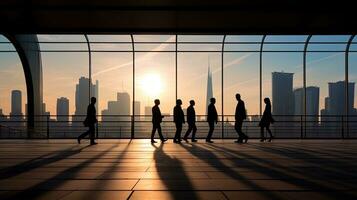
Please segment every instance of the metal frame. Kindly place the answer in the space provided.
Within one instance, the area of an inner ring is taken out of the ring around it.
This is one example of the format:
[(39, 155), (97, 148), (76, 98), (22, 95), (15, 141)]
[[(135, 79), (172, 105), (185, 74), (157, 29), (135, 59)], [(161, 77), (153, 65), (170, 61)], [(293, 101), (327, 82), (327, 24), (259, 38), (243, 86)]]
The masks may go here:
[(262, 114), (262, 101), (263, 97), (261, 96), (263, 96), (262, 91), (262, 77), (263, 71), (262, 73), (263, 69), (263, 53), (264, 43), (267, 35), (263, 35), (261, 42), (259, 56), (260, 56), (259, 59), (259, 74), (260, 72), (259, 77), (260, 89), (259, 93), (260, 91), (260, 97), (259, 101), (260, 100), (259, 104), (260, 108), (260, 117)]
[(132, 89), (133, 87), (132, 96), (133, 94), (132, 108), (132, 112), (131, 129), (131, 139), (134, 139), (135, 137), (135, 130), (134, 132), (135, 124), (135, 43), (133, 35), (131, 33), (130, 37), (131, 37), (132, 50), (133, 62), (132, 60), (133, 65), (132, 63), (133, 81), (132, 79), (133, 83)]
[(92, 76), (92, 60), (91, 51), (90, 42), (87, 34), (84, 34), (84, 36), (87, 42), (85, 43), (87, 43), (88, 51), (88, 64), (89, 70), (88, 68), (89, 72), (88, 70), (89, 74), (88, 75), (89, 77), (89, 81), (88, 85), (89, 91), (88, 102), (90, 103), (91, 96), (91, 92)]
[(349, 111), (348, 107), (349, 103), (349, 57), (350, 47), (356, 35), (351, 35), (348, 41), (346, 46), (345, 57), (345, 105), (346, 123), (346, 132), (348, 138), (349, 136)]
[(306, 112), (307, 110), (306, 105), (307, 101), (306, 90), (306, 65), (307, 49), (310, 41), (312, 37), (312, 35), (309, 35), (306, 39), (304, 47), (303, 58), (303, 92), (303, 107), (304, 111), (303, 116), (304, 116), (303, 121), (304, 122), (303, 124), (304, 130), (303, 128), (304, 136), (305, 138), (306, 136)]
[(221, 60), (221, 111), (222, 129), (221, 131), (222, 139), (224, 138), (224, 91), (223, 93), (224, 87), (224, 56), (224, 52), (226, 36), (225, 34), (223, 37), (222, 43)]
[[(175, 42), (135, 42), (133, 34), (130, 34), (131, 42), (90, 42), (87, 34), (84, 34), (86, 42), (37, 42), (40, 44), (87, 44), (88, 50), (71, 50), (67, 51), (55, 50), (41, 50), (41, 52), (88, 52), (89, 94), (89, 103), (92, 93), (91, 89), (92, 81), (92, 52), (128, 52), (132, 53), (132, 71), (133, 75), (132, 86), (132, 92), (133, 98), (132, 102), (131, 139), (135, 138), (135, 67), (136, 61), (135, 54), (138, 52), (152, 52), (165, 53), (170, 52), (175, 53), (175, 101), (178, 97), (178, 52), (189, 53), (221, 53), (221, 101), (222, 138), (224, 138), (224, 53), (239, 52), (248, 53), (250, 52), (259, 53), (259, 82), (260, 86), (259, 95), (259, 114), (262, 115), (263, 107), (263, 88), (262, 84), (263, 74), (263, 53), (268, 52), (280, 52), (285, 53), (289, 52), (296, 53), (303, 53), (303, 63), (302, 67), (303, 77), (303, 119), (301, 120), (304, 136), (302, 133), (301, 138), (306, 138), (307, 98), (307, 82), (306, 77), (307, 53), (312, 52), (320, 53), (321, 52), (326, 52), (345, 53), (345, 117), (347, 138), (349, 135), (349, 112), (348, 108), (349, 100), (349, 91), (348, 87), (349, 79), (349, 52), (357, 52), (357, 51), (350, 51), (351, 44), (357, 44), (357, 42), (353, 42), (356, 35), (351, 35), (347, 42), (310, 42), (313, 35), (309, 34), (304, 42), (265, 42), (267, 35), (262, 35), (262, 38), (260, 42), (225, 42), (227, 36), (225, 33), (223, 36), (222, 42), (178, 42), (178, 34), (175, 35)], [(2, 51), (0, 49), (0, 52), (16, 52), (19, 54), (25, 73), (28, 94), (28, 104), (31, 105), (31, 88), (32, 83), (29, 80), (31, 75), (26, 68), (26, 60), (22, 59), (23, 54), (14, 40), (5, 35), (11, 42), (0, 42), (0, 44), (4, 44), (9, 43), (13, 44), (16, 50)], [(207, 51), (178, 51), (178, 44), (221, 44), (221, 50)], [(132, 48), (131, 51), (127, 50), (123, 51), (97, 51), (91, 49), (91, 43), (96, 44), (131, 44)], [(165, 51), (135, 51), (135, 44), (170, 44), (175, 45), (175, 50)], [(280, 51), (264, 51), (264, 44), (304, 44), (304, 50)], [(340, 50), (336, 50), (332, 51), (328, 50), (308, 51), (309, 44), (346, 44), (346, 48), (344, 51)], [(225, 51), (225, 44), (260, 44), (259, 50), (249, 51)], [(34, 120), (31, 116), (31, 108), (29, 108), (28, 124), (33, 126)], [(344, 138), (343, 133), (342, 136)]]

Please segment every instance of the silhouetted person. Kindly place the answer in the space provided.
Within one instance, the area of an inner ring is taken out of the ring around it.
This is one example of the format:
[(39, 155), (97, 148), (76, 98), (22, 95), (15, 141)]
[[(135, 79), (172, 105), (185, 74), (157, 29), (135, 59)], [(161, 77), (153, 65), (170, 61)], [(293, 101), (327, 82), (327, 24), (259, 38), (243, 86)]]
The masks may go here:
[(263, 115), (259, 124), (259, 125), (261, 129), (261, 140), (259, 141), (263, 142), (265, 139), (264, 133), (264, 129), (265, 127), (270, 136), (269, 141), (270, 143), (273, 138), (274, 138), (271, 132), (270, 128), (270, 124), (275, 122), (275, 121), (272, 116), (271, 109), (271, 102), (269, 98), (265, 98), (264, 101), (265, 105), (266, 103), (265, 109), (263, 113)]
[(215, 105), (216, 100), (215, 98), (211, 98), (210, 101), (210, 103), (208, 107), (207, 117), (207, 121), (209, 125), (209, 131), (206, 140), (206, 142), (213, 143), (213, 141), (211, 140), (214, 129), (214, 124), (218, 122), (218, 115), (214, 103)]
[(245, 144), (248, 140), (248, 136), (244, 133), (242, 132), (242, 128), (243, 122), (246, 118), (246, 111), (244, 102), (241, 98), (240, 94), (237, 93), (236, 96), (236, 100), (238, 101), (235, 112), (235, 129), (238, 135), (238, 140), (234, 142), (241, 143), (245, 140)]
[(87, 114), (85, 119), (84, 122), (83, 122), (86, 127), (89, 127), (89, 130), (80, 135), (77, 139), (78, 143), (80, 143), (81, 139), (82, 139), (88, 135), (89, 135), (90, 139), (90, 144), (93, 145), (97, 144), (95, 141), (95, 123), (97, 123), (96, 113), (95, 102), (96, 104), (96, 99), (95, 97), (91, 97), (91, 102), (88, 106), (87, 109)]
[(175, 143), (181, 143), (181, 138), (182, 124), (186, 123), (185, 122), (184, 115), (184, 113), (181, 107), (182, 103), (183, 102), (179, 99), (177, 99), (176, 102), (176, 106), (174, 108), (173, 113), (174, 121), (176, 128), (176, 132), (173, 141)]
[(190, 100), (190, 105), (187, 109), (187, 117), (188, 129), (183, 139), (187, 142), (187, 139), (189, 135), (191, 132), (192, 130), (192, 134), (191, 141), (193, 142), (197, 142), (196, 138), (195, 140), (195, 136), (197, 129), (195, 122), (196, 124), (196, 116), (194, 107), (195, 103), (195, 101), (194, 100)]
[(162, 134), (161, 127), (162, 118), (165, 118), (161, 114), (160, 108), (158, 106), (160, 105), (160, 101), (161, 100), (157, 99), (153, 102), (156, 104), (152, 107), (152, 122), (153, 126), (151, 138), (151, 143), (156, 143), (156, 141), (154, 139), (155, 133), (157, 129), (158, 131), (158, 133), (161, 141), (163, 142), (167, 141), (165, 140)]

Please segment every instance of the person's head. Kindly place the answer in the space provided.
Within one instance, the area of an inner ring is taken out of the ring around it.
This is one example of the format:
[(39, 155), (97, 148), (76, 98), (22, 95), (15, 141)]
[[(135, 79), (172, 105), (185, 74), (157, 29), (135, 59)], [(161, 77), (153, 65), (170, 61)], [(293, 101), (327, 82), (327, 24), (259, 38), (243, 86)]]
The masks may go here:
[(210, 102), (213, 104), (217, 103), (216, 102), (216, 99), (214, 98), (210, 98)]
[(235, 96), (236, 96), (237, 101), (240, 101), (241, 100), (241, 96), (238, 92)]
[(91, 97), (90, 102), (92, 103), (90, 104), (95, 104), (96, 102), (96, 97)]
[(181, 99), (177, 99), (176, 101), (176, 105), (182, 105), (182, 103)]
[(155, 105), (160, 105), (160, 100), (159, 99), (155, 99), (154, 101)]
[(194, 100), (190, 100), (189, 104), (190, 102), (190, 105), (194, 106), (195, 105), (195, 101)]
[(267, 98), (264, 98), (264, 102), (265, 104), (269, 104), (270, 106), (271, 102), (270, 100), (267, 96)]

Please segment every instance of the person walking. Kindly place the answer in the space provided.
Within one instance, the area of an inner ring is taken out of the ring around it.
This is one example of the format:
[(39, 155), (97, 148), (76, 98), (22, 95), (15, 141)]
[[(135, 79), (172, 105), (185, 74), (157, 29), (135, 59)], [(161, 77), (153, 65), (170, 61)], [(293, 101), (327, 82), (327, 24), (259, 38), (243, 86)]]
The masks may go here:
[(85, 125), (83, 126), (89, 127), (89, 130), (88, 130), (80, 135), (77, 139), (78, 144), (80, 144), (81, 140), (82, 139), (88, 135), (89, 135), (90, 139), (90, 145), (94, 145), (98, 143), (95, 142), (95, 125), (97, 122), (96, 113), (95, 102), (96, 104), (96, 99), (95, 97), (91, 97), (90, 103), (87, 108), (87, 114), (85, 119), (83, 123)]
[(219, 123), (218, 122), (218, 115), (215, 106), (216, 100), (215, 98), (211, 98), (210, 101), (210, 103), (208, 107), (207, 117), (207, 121), (209, 125), (209, 130), (208, 134), (206, 138), (206, 142), (211, 143), (213, 143), (213, 141), (211, 140), (214, 129), (215, 124)]
[(174, 108), (173, 113), (174, 117), (174, 121), (176, 128), (176, 132), (173, 141), (175, 143), (181, 143), (181, 138), (182, 126), (185, 122), (184, 115), (184, 113), (181, 107), (182, 103), (183, 102), (179, 99), (177, 99), (176, 102), (176, 106)]
[(274, 137), (270, 129), (270, 124), (275, 122), (275, 121), (272, 116), (271, 109), (271, 102), (269, 98), (265, 98), (264, 101), (265, 105), (266, 103), (265, 109), (263, 113), (263, 115), (259, 124), (259, 125), (261, 129), (261, 142), (265, 141), (264, 131), (264, 127), (266, 129), (270, 136), (269, 140), (267, 141), (271, 142)]
[(161, 142), (164, 142), (168, 140), (166, 138), (165, 140), (162, 134), (161, 126), (162, 118), (164, 118), (165, 117), (161, 115), (161, 112), (159, 107), (160, 103), (160, 101), (159, 99), (155, 99), (154, 103), (156, 104), (152, 107), (152, 123), (153, 125), (151, 137), (151, 143), (156, 143), (156, 141), (154, 139), (155, 133), (157, 129)]
[(236, 99), (238, 102), (236, 107), (235, 116), (235, 129), (238, 135), (238, 137), (237, 141), (234, 142), (239, 143), (243, 143), (243, 141), (244, 139), (246, 144), (249, 138), (244, 132), (243, 134), (242, 128), (243, 122), (246, 118), (247, 117), (246, 112), (245, 105), (243, 100), (241, 100), (241, 95), (237, 93), (236, 95)]
[(190, 133), (192, 132), (191, 141), (193, 142), (197, 142), (197, 140), (195, 138), (196, 133), (197, 129), (196, 124), (196, 116), (194, 106), (195, 106), (195, 102), (194, 100), (190, 100), (190, 105), (187, 109), (187, 117), (188, 129), (185, 134), (183, 140), (186, 140), (184, 141), (188, 142), (187, 140)]

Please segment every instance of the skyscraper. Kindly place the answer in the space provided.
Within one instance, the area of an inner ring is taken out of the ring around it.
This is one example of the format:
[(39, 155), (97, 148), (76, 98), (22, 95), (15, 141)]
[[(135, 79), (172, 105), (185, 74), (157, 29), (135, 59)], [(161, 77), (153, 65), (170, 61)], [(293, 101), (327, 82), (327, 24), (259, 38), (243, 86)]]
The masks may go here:
[(294, 106), (293, 85), (293, 73), (277, 72), (272, 72), (272, 98), (273, 114), (276, 115), (293, 115), (294, 113)]
[[(344, 115), (345, 113), (345, 81), (340, 81), (336, 82), (332, 82), (328, 83), (328, 89), (329, 95), (327, 105), (328, 103), (328, 107), (325, 105), (326, 112), (330, 115)], [(349, 112), (352, 113), (354, 112), (353, 103), (354, 105), (354, 93), (355, 83), (351, 81), (348, 85), (349, 99), (349, 103), (347, 107)]]
[(117, 93), (117, 100), (115, 101), (108, 101), (108, 108), (102, 111), (103, 119), (103, 121), (114, 121), (123, 120), (128, 118), (128, 116), (124, 116), (117, 118), (119, 117), (109, 115), (130, 115), (130, 96), (128, 93), (124, 92), (120, 93)]
[(140, 101), (134, 101), (134, 107), (135, 111), (134, 115), (140, 115), (141, 113), (141, 108), (140, 110), (141, 106), (140, 108), (141, 104)]
[(207, 82), (207, 86), (206, 101), (206, 116), (207, 114), (208, 105), (210, 104), (210, 100), (213, 96), (213, 92), (212, 79), (212, 75), (210, 69), (210, 65), (208, 62), (208, 69)]
[(11, 109), (10, 118), (14, 120), (21, 120), (22, 118), (23, 113), (22, 112), (22, 94), (20, 90), (13, 90), (11, 93)]
[(11, 111), (10, 115), (22, 115), (22, 94), (20, 90), (13, 90), (11, 94)]
[(69, 99), (65, 97), (59, 97), (61, 98), (57, 98), (57, 108), (56, 106), (57, 112), (57, 121), (68, 122), (69, 120)]
[[(85, 77), (81, 77), (79, 80), (79, 82), (76, 86), (75, 97), (75, 115), (86, 115), (86, 110), (88, 105), (90, 101), (89, 86), (89, 79)], [(91, 96), (93, 96), (97, 98), (97, 103), (98, 101), (98, 86), (99, 82), (97, 80), (95, 85), (91, 84)], [(79, 120), (83, 118), (79, 118), (79, 119), (76, 117)], [(98, 113), (98, 108), (97, 111)]]
[[(328, 83), (328, 92), (329, 96), (325, 98), (325, 108), (321, 110), (321, 123), (325, 128), (325, 132), (332, 131), (331, 135), (332, 134), (340, 135), (339, 134), (340, 129), (341, 131), (342, 123), (339, 122), (342, 120), (340, 116), (345, 115), (346, 114), (345, 101), (346, 100), (345, 95), (345, 81), (339, 81), (333, 82)], [(356, 112), (353, 106), (354, 102), (354, 91), (355, 83), (351, 81), (348, 85), (349, 99), (349, 103), (347, 106), (348, 112), (351, 114)]]
[[(316, 123), (318, 122), (319, 108), (319, 89), (318, 87), (308, 86), (310, 87), (306, 87), (306, 115), (312, 115), (306, 118), (307, 121)], [(294, 109), (295, 115), (303, 115), (305, 114), (304, 107), (304, 89), (302, 88), (298, 88), (294, 90), (294, 105), (295, 103)]]

